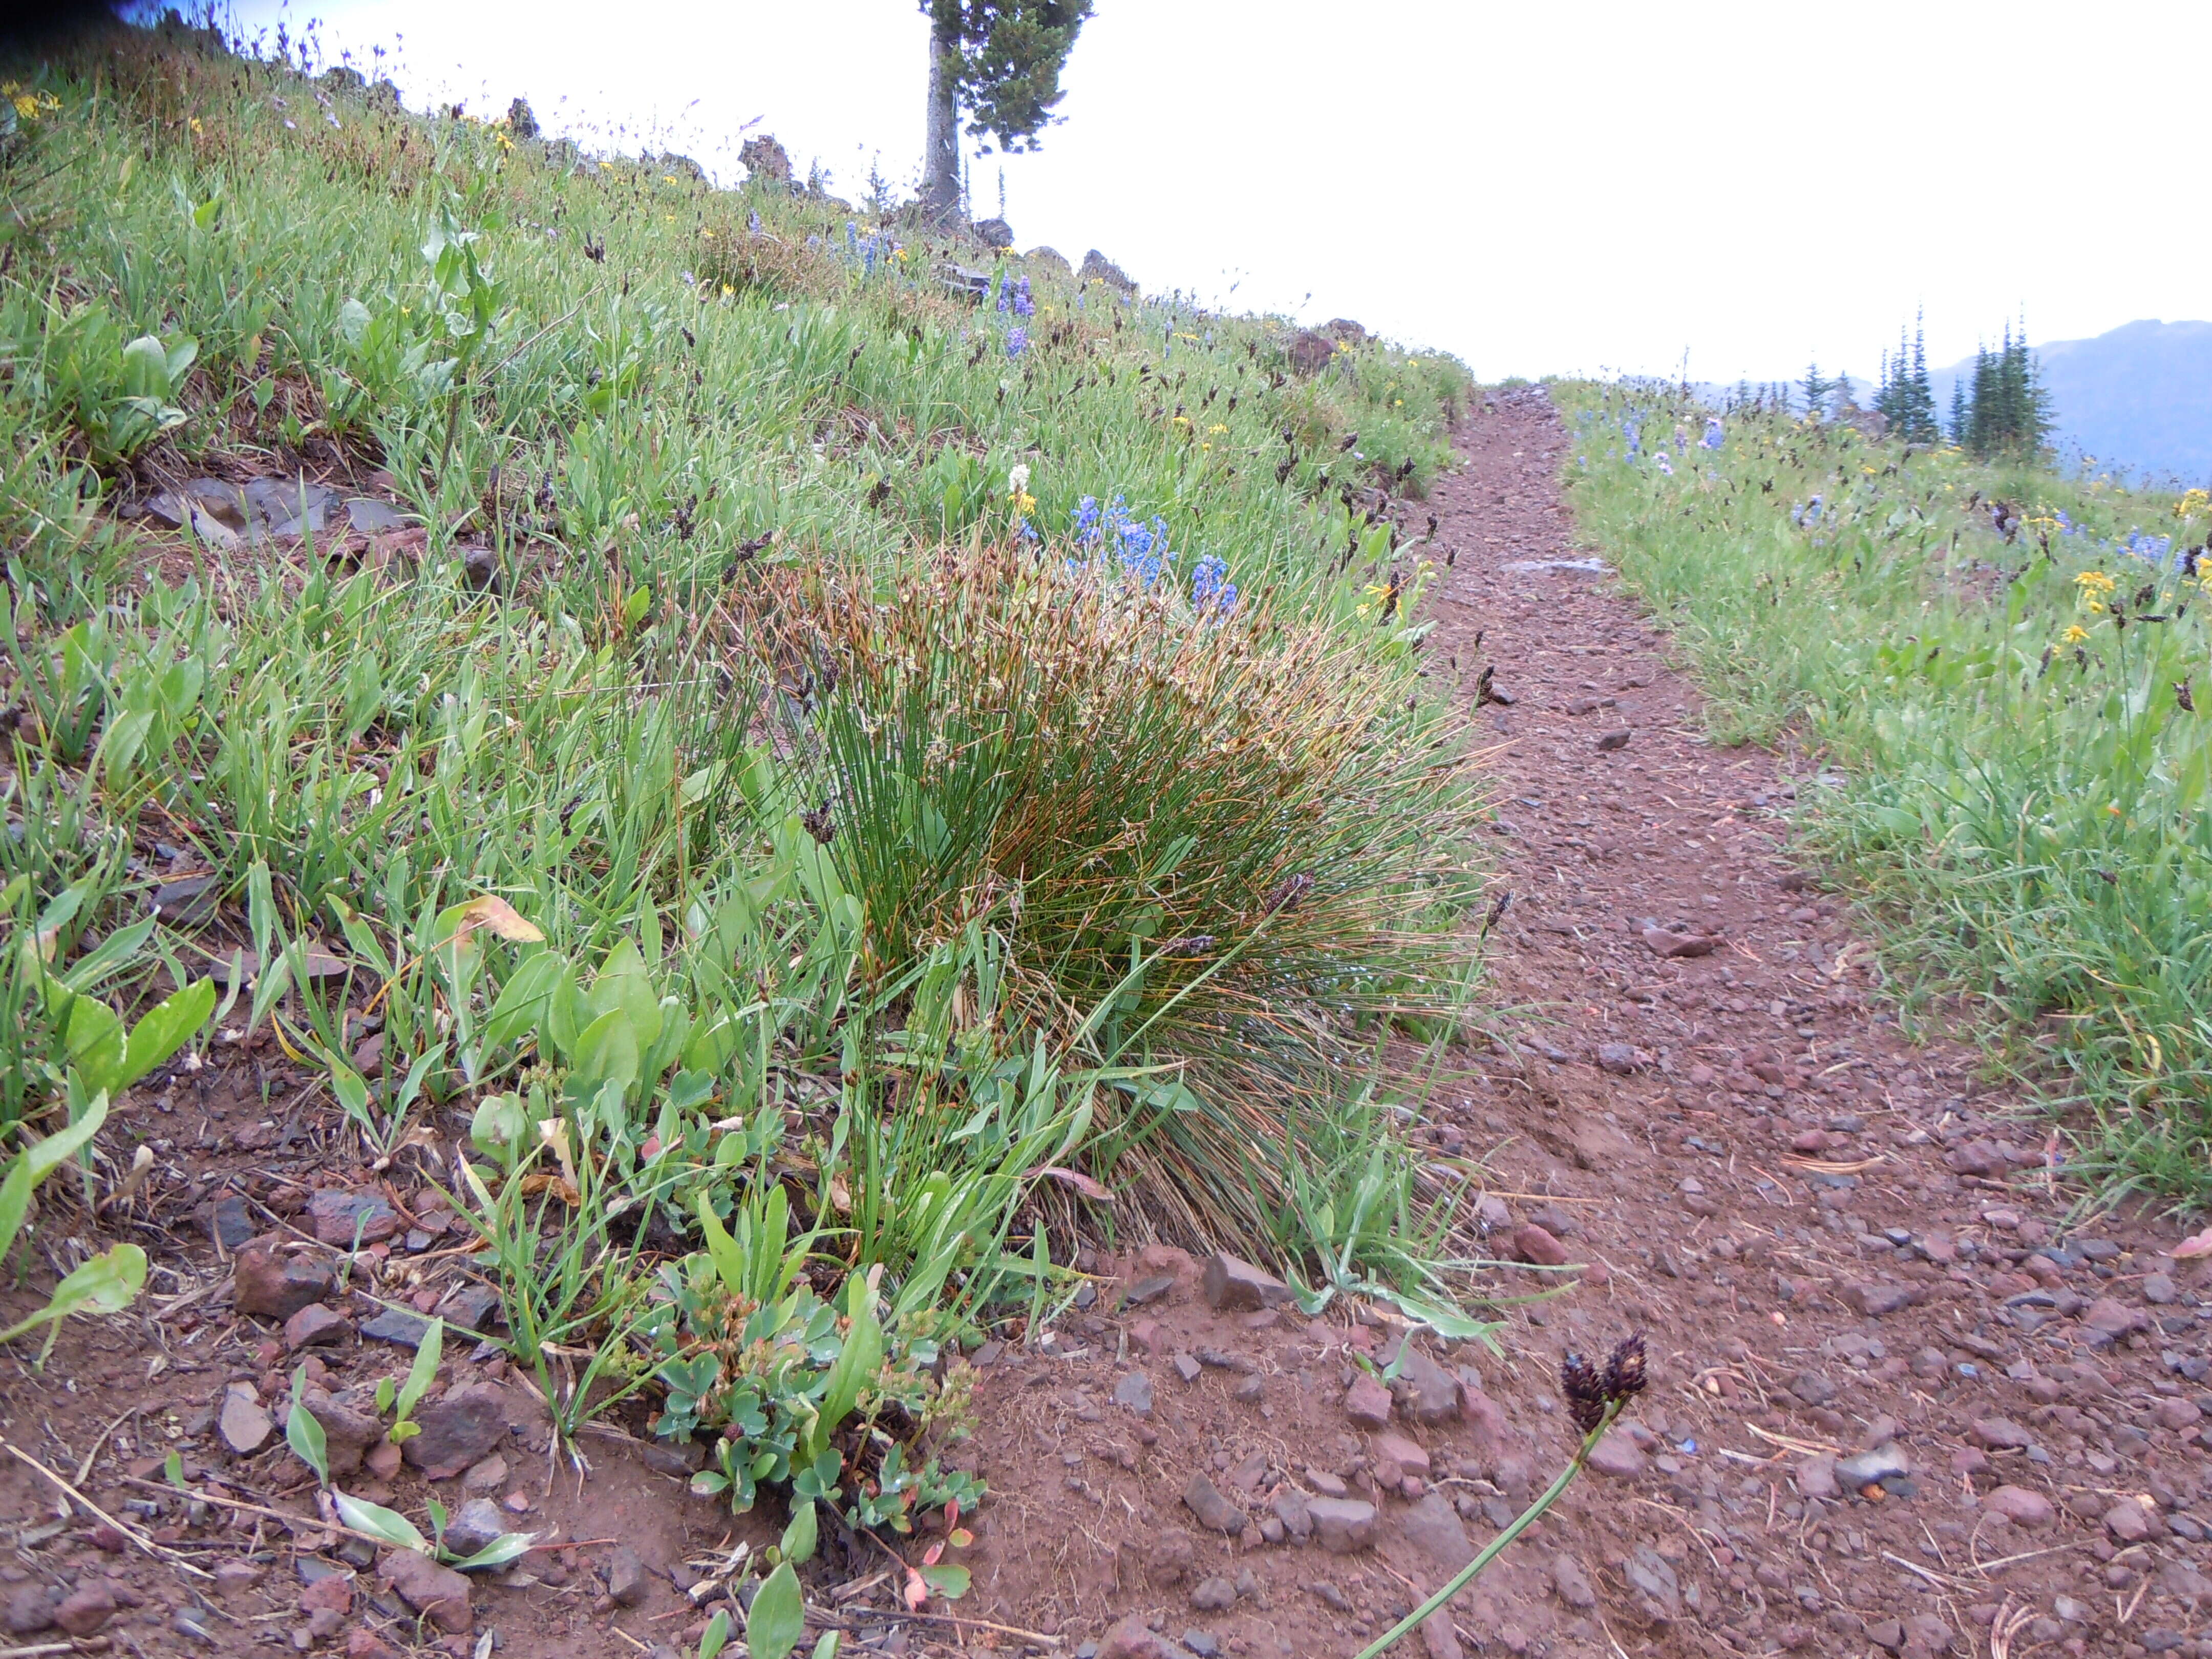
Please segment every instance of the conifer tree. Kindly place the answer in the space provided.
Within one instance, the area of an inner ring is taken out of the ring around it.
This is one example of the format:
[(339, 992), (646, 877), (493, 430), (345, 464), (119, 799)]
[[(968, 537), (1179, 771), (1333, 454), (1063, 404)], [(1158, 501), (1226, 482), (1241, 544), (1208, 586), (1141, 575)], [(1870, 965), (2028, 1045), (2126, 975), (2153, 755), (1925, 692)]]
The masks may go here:
[(1807, 374), (1798, 387), (1804, 399), (1808, 417), (1817, 422), (1824, 417), (1828, 399), (1835, 389), (1835, 383), (1822, 375), (1815, 362), (1809, 364)]
[(1950, 408), (1949, 439), (1954, 444), (1964, 447), (1969, 436), (1970, 416), (1966, 387), (1964, 377), (1954, 379)]
[(966, 114), (969, 136), (995, 137), (1002, 149), (1017, 152), (1034, 148), (1063, 94), (1058, 81), (1080, 28), (1091, 13), (1091, 0), (921, 0), (921, 9), (931, 20), (922, 206), (932, 218), (955, 214), (960, 208), (959, 149), (961, 116)]

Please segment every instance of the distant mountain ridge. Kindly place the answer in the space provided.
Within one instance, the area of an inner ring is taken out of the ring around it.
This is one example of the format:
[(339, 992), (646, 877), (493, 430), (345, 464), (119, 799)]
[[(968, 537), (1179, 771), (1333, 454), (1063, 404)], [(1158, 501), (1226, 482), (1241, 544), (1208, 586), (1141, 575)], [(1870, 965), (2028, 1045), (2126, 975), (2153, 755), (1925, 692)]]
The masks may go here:
[[(2100, 466), (2158, 479), (2173, 476), (2191, 485), (2212, 482), (2212, 322), (2141, 319), (2091, 338), (2047, 343), (2036, 347), (2051, 399), (2061, 454), (2069, 454), (2077, 446)], [(1930, 374), (1938, 409), (1948, 412), (1954, 382), (1972, 374), (1971, 357)]]

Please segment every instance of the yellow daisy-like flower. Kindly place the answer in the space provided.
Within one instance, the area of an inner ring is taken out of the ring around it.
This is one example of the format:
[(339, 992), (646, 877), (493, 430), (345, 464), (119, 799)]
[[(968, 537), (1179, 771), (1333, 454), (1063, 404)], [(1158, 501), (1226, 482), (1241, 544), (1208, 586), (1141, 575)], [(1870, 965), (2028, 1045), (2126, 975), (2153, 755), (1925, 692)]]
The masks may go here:
[(1025, 514), (1034, 511), (1037, 505), (1036, 497), (1024, 491), (1015, 496), (1015, 505), (1019, 512)]
[(2084, 595), (2107, 594), (2116, 590), (2117, 583), (2115, 579), (2103, 572), (2092, 570), (2078, 573), (2073, 580)]
[(2062, 642), (2069, 645), (2077, 644), (2089, 638), (2087, 631), (2077, 624), (2069, 625), (2062, 636)]

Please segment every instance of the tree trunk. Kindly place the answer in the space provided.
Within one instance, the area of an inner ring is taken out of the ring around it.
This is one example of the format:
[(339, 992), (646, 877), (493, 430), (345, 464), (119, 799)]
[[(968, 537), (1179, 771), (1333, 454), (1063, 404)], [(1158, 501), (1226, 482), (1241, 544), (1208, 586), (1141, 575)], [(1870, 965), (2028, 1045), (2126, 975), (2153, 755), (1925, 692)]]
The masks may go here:
[(933, 220), (957, 216), (960, 210), (958, 134), (955, 89), (957, 59), (957, 6), (940, 2), (931, 9), (932, 22), (921, 203), (926, 215)]

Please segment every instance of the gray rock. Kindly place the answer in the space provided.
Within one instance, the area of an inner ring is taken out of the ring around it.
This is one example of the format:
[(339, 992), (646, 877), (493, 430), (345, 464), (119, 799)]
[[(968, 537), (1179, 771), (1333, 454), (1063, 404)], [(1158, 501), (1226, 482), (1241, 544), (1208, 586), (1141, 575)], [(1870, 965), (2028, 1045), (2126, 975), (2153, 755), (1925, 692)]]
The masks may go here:
[(1245, 1512), (1224, 1497), (1203, 1472), (1194, 1474), (1183, 1495), (1183, 1501), (1203, 1526), (1212, 1530), (1232, 1536), (1242, 1532), (1249, 1521)]
[(1112, 1397), (1115, 1404), (1140, 1417), (1149, 1417), (1152, 1413), (1154, 1403), (1152, 1385), (1148, 1375), (1141, 1371), (1132, 1371), (1122, 1377), (1116, 1385)]
[(201, 926), (214, 917), (222, 890), (213, 875), (190, 876), (159, 884), (151, 897), (151, 909), (164, 925), (178, 929)]
[(1048, 246), (1041, 246), (1030, 250), (1022, 256), (1024, 263), (1058, 277), (1068, 278), (1073, 276), (1073, 267), (1065, 257)]
[(1400, 1410), (1417, 1423), (1431, 1426), (1456, 1420), (1461, 1413), (1460, 1389), (1456, 1380), (1422, 1348), (1408, 1343), (1406, 1347), (1399, 1376), (1392, 1388)]
[(1600, 1069), (1608, 1073), (1624, 1077), (1634, 1074), (1639, 1068), (1636, 1051), (1632, 1045), (1621, 1042), (1609, 1042), (1599, 1045), (1596, 1053), (1596, 1063)]
[(217, 1199), (210, 1218), (210, 1231), (216, 1242), (222, 1249), (235, 1253), (253, 1239), (256, 1231), (250, 1211), (243, 1196), (233, 1194)]
[(1968, 1437), (1975, 1444), (1987, 1450), (2000, 1451), (2025, 1449), (2033, 1443), (2033, 1437), (2024, 1427), (2006, 1419), (1992, 1417), (1976, 1419), (1969, 1425)]
[(1406, 1510), (1400, 1523), (1405, 1536), (1437, 1565), (1444, 1574), (1455, 1573), (1474, 1558), (1475, 1551), (1454, 1507), (1441, 1489), (1431, 1488)]
[(51, 1628), (54, 1621), (54, 1602), (43, 1584), (31, 1583), (15, 1587), (9, 1593), (3, 1607), (0, 1607), (0, 1628), (13, 1636), (29, 1636)]
[(1326, 1498), (1310, 1499), (1306, 1507), (1316, 1533), (1324, 1548), (1333, 1553), (1346, 1554), (1366, 1548), (1372, 1542), (1376, 1515), (1375, 1505), (1360, 1500)]
[[(506, 1460), (496, 1452), (467, 1468), (463, 1476), (464, 1492), (477, 1495), (497, 1495), (507, 1484), (509, 1471)], [(655, 1449), (649, 1445), (641, 1450)]]
[(1584, 1570), (1574, 1557), (1563, 1552), (1554, 1556), (1552, 1565), (1553, 1582), (1559, 1596), (1566, 1606), (1577, 1611), (1586, 1611), (1597, 1604), (1595, 1591)]
[(1187, 1352), (1179, 1352), (1173, 1357), (1171, 1363), (1176, 1371), (1186, 1384), (1194, 1383), (1197, 1381), (1203, 1369), (1200, 1362), (1193, 1355)]
[(1227, 1577), (1217, 1576), (1202, 1580), (1190, 1593), (1189, 1601), (1194, 1609), (1205, 1612), (1223, 1611), (1233, 1606), (1237, 1598), (1233, 1582)]
[(1837, 1462), (1834, 1471), (1837, 1480), (1847, 1488), (1854, 1492), (1884, 1480), (1909, 1474), (1910, 1465), (1902, 1449), (1893, 1442)]
[(1283, 1305), (1289, 1300), (1289, 1289), (1284, 1282), (1254, 1265), (1225, 1252), (1217, 1251), (1206, 1260), (1203, 1278), (1203, 1292), (1209, 1306), (1218, 1311), (1255, 1311)]
[(284, 1331), (287, 1347), (295, 1351), (308, 1346), (336, 1344), (342, 1341), (351, 1330), (350, 1321), (324, 1304), (310, 1304), (285, 1321)]
[(373, 1390), (364, 1388), (357, 1399), (353, 1389), (336, 1397), (320, 1388), (309, 1387), (303, 1394), (303, 1402), (324, 1431), (330, 1470), (333, 1476), (352, 1473), (361, 1468), (366, 1451), (386, 1437), (383, 1425), (374, 1408)]
[(428, 1318), (403, 1309), (387, 1308), (360, 1324), (359, 1330), (363, 1337), (410, 1348), (418, 1348), (431, 1322)]
[(274, 1429), (269, 1411), (259, 1402), (251, 1384), (233, 1384), (227, 1392), (219, 1414), (217, 1430), (223, 1444), (237, 1455), (249, 1455), (261, 1449), (268, 1442)]
[(1845, 1303), (1863, 1316), (1880, 1317), (1899, 1311), (1912, 1305), (1918, 1298), (1918, 1292), (1914, 1286), (1894, 1283), (1852, 1284), (1844, 1288), (1841, 1295)]
[(505, 1398), (497, 1385), (478, 1382), (455, 1389), (416, 1411), (415, 1419), (422, 1431), (404, 1442), (402, 1449), (407, 1463), (434, 1478), (462, 1472), (495, 1449), (506, 1438)]
[(618, 1545), (614, 1549), (608, 1566), (608, 1593), (617, 1606), (634, 1608), (644, 1601), (649, 1590), (649, 1583), (645, 1567), (637, 1553), (627, 1545)]
[(1336, 347), (1328, 337), (1312, 331), (1299, 331), (1290, 337), (1284, 348), (1287, 363), (1295, 374), (1308, 378), (1319, 374), (1334, 361)]
[(749, 181), (770, 181), (788, 185), (792, 178), (792, 168), (787, 152), (772, 135), (762, 134), (746, 141), (741, 147), (739, 157), (741, 162), (748, 170)]
[(975, 234), (985, 246), (995, 250), (1005, 250), (1012, 247), (1015, 240), (1012, 228), (1003, 218), (993, 217), (975, 222), (972, 227)]
[(1800, 1494), (1809, 1499), (1832, 1500), (1840, 1496), (1836, 1460), (1831, 1456), (1817, 1455), (1806, 1458), (1797, 1464), (1795, 1472), (1796, 1482)]
[(234, 1305), (240, 1313), (285, 1321), (305, 1307), (322, 1300), (335, 1286), (331, 1269), (317, 1257), (280, 1253), (271, 1247), (251, 1247), (240, 1250), (234, 1261)]
[(1817, 1407), (1826, 1405), (1837, 1397), (1838, 1389), (1831, 1379), (1822, 1373), (1808, 1370), (1796, 1374), (1787, 1385), (1791, 1395), (1808, 1406)]
[(1098, 250), (1094, 248), (1088, 251), (1078, 274), (1078, 280), (1086, 285), (1093, 282), (1103, 283), (1126, 295), (1134, 295), (1138, 285), (1116, 264)]
[(455, 1633), (465, 1632), (471, 1627), (471, 1585), (466, 1577), (412, 1549), (396, 1548), (386, 1551), (380, 1570), (383, 1577), (406, 1605), (442, 1630)]
[(356, 533), (380, 534), (406, 528), (410, 520), (387, 503), (368, 497), (353, 497), (345, 502), (349, 528)]
[(1312, 1534), (1313, 1526), (1305, 1496), (1296, 1489), (1286, 1485), (1275, 1495), (1271, 1505), (1273, 1516), (1290, 1538), (1302, 1541)]
[(1610, 1431), (1592, 1451), (1586, 1465), (1591, 1471), (1617, 1479), (1632, 1479), (1642, 1474), (1648, 1465), (1644, 1454), (1624, 1434)]
[(1670, 1624), (1681, 1616), (1680, 1589), (1674, 1568), (1649, 1545), (1637, 1547), (1622, 1570), (1626, 1581), (1638, 1598), (1638, 1610), (1652, 1624)]
[(358, 1243), (363, 1245), (387, 1241), (399, 1231), (399, 1219), (389, 1203), (379, 1194), (325, 1189), (311, 1194), (307, 1212), (307, 1223), (319, 1241), (327, 1245), (350, 1249)]
[(445, 1540), (447, 1548), (457, 1556), (469, 1556), (489, 1546), (507, 1530), (501, 1513), (495, 1504), (488, 1498), (478, 1496), (467, 1500), (448, 1522)]

